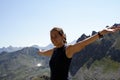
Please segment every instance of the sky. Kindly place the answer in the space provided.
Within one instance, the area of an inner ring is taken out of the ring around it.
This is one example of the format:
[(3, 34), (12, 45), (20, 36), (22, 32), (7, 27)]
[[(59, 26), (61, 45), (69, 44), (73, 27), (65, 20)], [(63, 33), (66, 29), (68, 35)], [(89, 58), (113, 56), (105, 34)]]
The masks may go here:
[(35, 45), (44, 46), (46, 46), (51, 43), (50, 38), (50, 30), (54, 27), (61, 27), (64, 31), (66, 34), (67, 38), (67, 42), (69, 43), (73, 41), (78, 39), (83, 33), (87, 35), (91, 35), (92, 31), (99, 31), (105, 28), (105, 26), (109, 25), (110, 26), (114, 24), (115, 23), (120, 23), (120, 9), (119, 11), (120, 5), (120, 0), (0, 0), (0, 47), (7, 47), (11, 45), (11, 46), (18, 47), (23, 47)]

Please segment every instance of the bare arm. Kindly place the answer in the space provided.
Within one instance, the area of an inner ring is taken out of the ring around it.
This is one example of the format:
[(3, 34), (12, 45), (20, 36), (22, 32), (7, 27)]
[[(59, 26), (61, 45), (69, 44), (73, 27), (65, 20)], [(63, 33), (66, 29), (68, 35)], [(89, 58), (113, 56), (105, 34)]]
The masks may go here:
[(77, 43), (73, 45), (68, 46), (66, 51), (67, 57), (71, 58), (75, 53), (81, 51), (83, 48), (92, 43), (101, 37), (100, 36), (100, 35), (104, 35), (108, 33), (115, 32), (119, 30), (120, 30), (120, 25), (119, 25), (116, 27), (112, 26), (112, 27), (105, 29), (101, 31), (98, 32), (101, 34), (98, 34), (98, 33), (81, 41), (80, 41)]
[(40, 55), (49, 56), (50, 57), (53, 53), (53, 49), (51, 49), (49, 50), (43, 51), (39, 50), (38, 54)]
[(92, 36), (81, 41), (80, 41), (77, 43), (73, 45), (70, 45), (68, 46), (66, 51), (67, 57), (71, 58), (75, 53), (80, 51), (85, 47), (96, 40), (99, 39), (99, 35), (97, 34), (96, 34)]

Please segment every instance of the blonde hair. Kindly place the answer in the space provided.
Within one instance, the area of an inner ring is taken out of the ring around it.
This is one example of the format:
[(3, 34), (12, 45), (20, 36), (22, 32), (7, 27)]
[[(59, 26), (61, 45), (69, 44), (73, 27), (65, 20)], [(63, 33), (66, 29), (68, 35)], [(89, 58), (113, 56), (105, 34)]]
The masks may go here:
[(50, 32), (54, 31), (54, 30), (58, 32), (60, 35), (64, 37), (63, 42), (66, 43), (67, 43), (66, 39), (66, 35), (63, 30), (63, 29), (58, 27), (54, 27)]

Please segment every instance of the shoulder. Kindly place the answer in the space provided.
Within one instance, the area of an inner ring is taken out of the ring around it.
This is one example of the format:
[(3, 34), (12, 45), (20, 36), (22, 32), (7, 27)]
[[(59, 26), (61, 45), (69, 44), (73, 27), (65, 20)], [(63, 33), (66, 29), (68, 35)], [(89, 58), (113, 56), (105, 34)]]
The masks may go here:
[(66, 47), (66, 55), (68, 58), (72, 58), (74, 54), (75, 54), (83, 49), (83, 47), (81, 43), (75, 43), (77, 44), (69, 45)]
[(68, 58), (72, 58), (73, 54), (73, 45), (67, 45), (66, 48), (66, 55)]

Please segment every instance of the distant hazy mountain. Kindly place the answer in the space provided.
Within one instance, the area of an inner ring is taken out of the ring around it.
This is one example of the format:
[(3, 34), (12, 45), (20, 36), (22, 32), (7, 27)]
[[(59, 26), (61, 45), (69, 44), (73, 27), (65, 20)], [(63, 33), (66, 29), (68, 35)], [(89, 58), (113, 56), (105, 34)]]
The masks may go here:
[(43, 47), (36, 45), (31, 46), (39, 49), (46, 50), (50, 49), (54, 47), (52, 44), (50, 44), (44, 47)]
[[(16, 47), (11, 46), (7, 47), (4, 47), (0, 48), (0, 53), (3, 52), (12, 52), (20, 50), (24, 48), (25, 47)], [(29, 46), (32, 47), (45, 50), (53, 48), (53, 45), (51, 44), (48, 45), (44, 47), (41, 47), (37, 45)]]
[(0, 53), (4, 51), (5, 52), (12, 52), (22, 49), (22, 47), (16, 47), (8, 46), (10, 47), (6, 47), (0, 48)]

